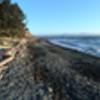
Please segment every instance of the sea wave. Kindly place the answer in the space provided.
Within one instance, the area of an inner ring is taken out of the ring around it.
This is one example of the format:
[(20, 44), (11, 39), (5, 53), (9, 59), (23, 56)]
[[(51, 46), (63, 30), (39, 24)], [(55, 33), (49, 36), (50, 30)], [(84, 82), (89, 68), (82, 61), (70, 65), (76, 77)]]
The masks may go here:
[(55, 44), (68, 48), (74, 49), (88, 54), (100, 57), (100, 38), (95, 37), (94, 39), (94, 37), (84, 38), (79, 37), (81, 38), (77, 37), (72, 38), (70, 37), (71, 38), (67, 37), (65, 38), (50, 38), (49, 41)]

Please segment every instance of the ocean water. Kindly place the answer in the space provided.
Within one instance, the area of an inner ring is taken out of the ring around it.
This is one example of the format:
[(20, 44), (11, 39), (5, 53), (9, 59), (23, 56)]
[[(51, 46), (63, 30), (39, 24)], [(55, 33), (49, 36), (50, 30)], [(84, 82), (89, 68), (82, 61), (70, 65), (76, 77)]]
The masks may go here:
[(100, 37), (95, 37), (97, 36), (93, 37), (92, 36), (84, 37), (78, 37), (80, 36), (74, 37), (65, 37), (67, 36), (63, 37), (64, 36), (60, 37), (49, 37), (48, 39), (50, 42), (64, 47), (74, 49), (85, 53), (99, 57), (100, 57)]

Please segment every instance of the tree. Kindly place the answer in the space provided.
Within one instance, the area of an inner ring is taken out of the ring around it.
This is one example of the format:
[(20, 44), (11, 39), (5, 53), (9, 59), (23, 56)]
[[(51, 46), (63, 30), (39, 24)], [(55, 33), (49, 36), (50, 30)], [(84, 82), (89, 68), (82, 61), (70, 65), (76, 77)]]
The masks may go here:
[(18, 5), (19, 4), (13, 3), (15, 4), (11, 3), (11, 0), (0, 0), (0, 34), (10, 36), (24, 36), (25, 34), (26, 29), (25, 20), (26, 19), (25, 15), (21, 9)]

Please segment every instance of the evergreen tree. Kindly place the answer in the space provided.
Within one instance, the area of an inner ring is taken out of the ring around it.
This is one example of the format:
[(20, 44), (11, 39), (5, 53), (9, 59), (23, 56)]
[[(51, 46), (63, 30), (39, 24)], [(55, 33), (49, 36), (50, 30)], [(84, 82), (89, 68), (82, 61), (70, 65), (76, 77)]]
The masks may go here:
[(23, 12), (19, 6), (17, 5), (19, 4), (13, 3), (15, 4), (11, 3), (11, 0), (0, 0), (0, 32), (2, 35), (13, 36), (24, 36), (25, 35), (26, 27), (25, 22), (24, 24), (25, 20), (25, 16)]

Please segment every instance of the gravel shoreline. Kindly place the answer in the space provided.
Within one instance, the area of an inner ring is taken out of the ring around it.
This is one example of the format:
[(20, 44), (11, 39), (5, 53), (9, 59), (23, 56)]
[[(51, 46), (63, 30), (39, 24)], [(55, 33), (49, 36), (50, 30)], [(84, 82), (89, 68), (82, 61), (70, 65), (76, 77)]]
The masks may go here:
[(99, 79), (100, 73), (100, 67), (99, 69), (100, 63), (100, 58), (90, 56), (73, 50), (62, 48), (58, 46), (56, 46), (44, 40), (38, 40), (35, 42), (31, 41), (33, 40), (31, 38), (25, 46), (25, 44), (21, 46), (21, 54), (17, 55), (15, 60), (4, 68), (4, 70), (0, 71), (0, 100), (10, 100), (8, 99), (15, 100), (99, 100), (100, 98), (100, 77)]

